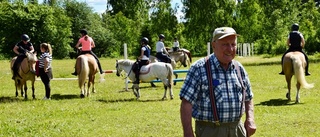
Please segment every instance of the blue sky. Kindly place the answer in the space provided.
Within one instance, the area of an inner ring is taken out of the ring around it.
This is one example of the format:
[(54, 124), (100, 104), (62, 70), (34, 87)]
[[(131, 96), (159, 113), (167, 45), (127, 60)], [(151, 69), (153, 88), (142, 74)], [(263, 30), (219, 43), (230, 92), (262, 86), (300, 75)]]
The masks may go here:
[[(106, 0), (79, 0), (77, 1), (82, 1), (86, 2), (89, 6), (93, 8), (94, 12), (103, 13), (106, 9)], [(174, 9), (174, 7), (177, 3), (179, 6), (178, 12), (176, 16), (177, 16), (179, 20), (181, 15), (182, 16), (183, 15), (181, 11), (182, 7), (182, 5), (181, 0), (171, 0), (171, 4)]]

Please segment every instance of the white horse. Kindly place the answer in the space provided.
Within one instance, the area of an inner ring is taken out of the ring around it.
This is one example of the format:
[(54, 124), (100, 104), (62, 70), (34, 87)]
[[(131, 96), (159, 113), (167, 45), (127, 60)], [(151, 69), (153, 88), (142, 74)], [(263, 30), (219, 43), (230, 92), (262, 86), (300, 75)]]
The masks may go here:
[[(171, 65), (167, 63), (159, 62), (155, 62), (157, 63), (151, 63), (148, 65), (142, 66), (140, 70), (140, 80), (144, 82), (151, 82), (151, 81), (156, 79), (157, 78), (161, 80), (164, 85), (165, 90), (164, 93), (162, 100), (166, 99), (167, 88), (168, 89), (169, 87), (170, 92), (170, 96), (172, 100), (173, 98), (173, 94), (172, 90), (173, 80), (172, 75), (173, 77), (173, 70)], [(122, 71), (125, 71), (128, 75), (128, 76), (131, 81), (135, 81), (135, 74), (132, 70), (133, 66), (135, 63), (135, 61), (127, 60), (117, 60), (116, 63), (116, 71), (117, 69), (116, 75), (119, 76)], [(135, 83), (132, 87), (134, 95), (139, 99), (140, 97), (140, 92), (139, 85)]]

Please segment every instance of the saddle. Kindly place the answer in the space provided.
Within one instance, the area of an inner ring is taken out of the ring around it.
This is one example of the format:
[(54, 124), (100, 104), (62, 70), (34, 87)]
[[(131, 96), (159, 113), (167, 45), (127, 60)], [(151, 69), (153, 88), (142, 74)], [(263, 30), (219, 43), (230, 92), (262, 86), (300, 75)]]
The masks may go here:
[(141, 74), (145, 74), (149, 72), (150, 70), (150, 64), (149, 66), (150, 62), (149, 60), (146, 65), (139, 66), (138, 62), (135, 62), (132, 67), (132, 71), (136, 74), (138, 73), (136, 72), (140, 70), (139, 74), (140, 73)]

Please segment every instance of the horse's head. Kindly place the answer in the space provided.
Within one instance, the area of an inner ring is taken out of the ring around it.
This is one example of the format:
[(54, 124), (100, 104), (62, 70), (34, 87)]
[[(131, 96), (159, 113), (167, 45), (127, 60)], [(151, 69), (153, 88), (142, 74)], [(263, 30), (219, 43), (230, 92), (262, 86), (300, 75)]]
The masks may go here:
[(118, 63), (119, 63), (117, 59), (116, 61), (116, 74), (119, 78), (121, 71), (122, 73), (122, 69), (120, 68)]
[(38, 60), (36, 54), (37, 56), (37, 52), (32, 53), (30, 52), (26, 52), (26, 54), (25, 54), (27, 58), (29, 64), (35, 64)]

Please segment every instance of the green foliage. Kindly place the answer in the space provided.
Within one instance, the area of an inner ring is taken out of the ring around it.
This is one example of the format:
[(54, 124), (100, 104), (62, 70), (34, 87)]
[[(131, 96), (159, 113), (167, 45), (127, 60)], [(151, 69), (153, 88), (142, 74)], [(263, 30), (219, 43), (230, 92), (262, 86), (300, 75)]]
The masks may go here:
[(39, 45), (43, 42), (47, 42), (53, 45), (54, 52), (53, 56), (59, 58), (64, 58), (68, 53), (68, 47), (66, 46), (70, 41), (69, 37), (70, 35), (70, 23), (69, 18), (66, 17), (63, 10), (55, 7), (50, 7), (43, 5), (37, 5), (29, 4), (25, 5), (19, 2), (12, 4), (3, 2), (0, 7), (0, 15), (1, 13), (0, 24), (2, 27), (0, 36), (3, 40), (0, 46), (1, 52), (5, 57), (11, 57), (15, 54), (12, 51), (13, 47), (20, 39), (20, 34), (28, 34), (36, 50), (40, 53)]
[(79, 30), (86, 28), (94, 40), (97, 46), (92, 50), (100, 57), (118, 57), (123, 55), (123, 45), (125, 42), (128, 46), (128, 56), (138, 56), (141, 37), (148, 37), (150, 41), (149, 45), (154, 49), (159, 34), (163, 34), (167, 37), (164, 42), (167, 47), (171, 47), (173, 38), (177, 37), (182, 47), (191, 51), (194, 56), (202, 56), (207, 54), (207, 42), (211, 41), (212, 33), (215, 28), (223, 26), (229, 26), (234, 28), (242, 36), (238, 37), (238, 43), (254, 43), (255, 54), (267, 54), (276, 55), (281, 54), (287, 49), (286, 40), (290, 31), (290, 26), (294, 23), (298, 23), (306, 41), (306, 45), (304, 49), (308, 54), (313, 54), (320, 51), (319, 47), (320, 45), (320, 23), (319, 25), (320, 17), (319, 0), (302, 0), (292, 1), (288, 0), (276, 1), (254, 0), (239, 1), (227, 0), (183, 0), (183, 10), (185, 17), (181, 19), (184, 22), (179, 22), (176, 16), (178, 7), (182, 5), (176, 5), (173, 9), (170, 0), (155, 1), (153, 0), (135, 0), (131, 1), (123, 0), (108, 0), (106, 12), (101, 14), (93, 13), (92, 8), (85, 2), (79, 2), (75, 0), (67, 1), (58, 1), (54, 0), (46, 1), (42, 4), (38, 4), (37, 1), (19, 1), (10, 2), (1, 1), (0, 8), (0, 25), (2, 26), (0, 30), (0, 53), (2, 58), (11, 58), (14, 54), (12, 51), (13, 46), (20, 40), (20, 35), (26, 33), (31, 37), (31, 41), (34, 45), (36, 50), (39, 51), (39, 44), (43, 42), (48, 42), (53, 46), (54, 54), (54, 58), (74, 58), (70, 54), (75, 52), (74, 48), (79, 38)]

